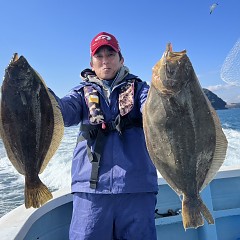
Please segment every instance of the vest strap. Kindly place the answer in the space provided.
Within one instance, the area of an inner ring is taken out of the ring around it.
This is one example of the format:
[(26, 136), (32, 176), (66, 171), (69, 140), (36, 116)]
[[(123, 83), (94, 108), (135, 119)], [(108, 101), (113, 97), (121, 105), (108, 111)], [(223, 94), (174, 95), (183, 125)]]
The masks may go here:
[[(124, 130), (133, 127), (141, 127), (142, 129), (142, 119), (130, 119), (127, 115), (123, 117), (119, 114), (114, 121), (107, 123), (104, 124), (104, 129), (102, 124), (95, 125), (85, 124), (81, 124), (80, 129), (80, 131), (84, 133), (80, 136), (79, 136), (77, 140), (77, 144), (82, 141), (87, 140), (87, 152), (89, 160), (90, 161), (92, 165), (92, 169), (90, 183), (90, 188), (95, 189), (96, 189), (97, 186), (99, 169), (100, 161), (102, 153), (107, 137), (108, 133), (112, 131), (116, 131), (121, 135)], [(95, 139), (95, 148), (93, 152), (91, 150), (90, 140), (91, 142)]]

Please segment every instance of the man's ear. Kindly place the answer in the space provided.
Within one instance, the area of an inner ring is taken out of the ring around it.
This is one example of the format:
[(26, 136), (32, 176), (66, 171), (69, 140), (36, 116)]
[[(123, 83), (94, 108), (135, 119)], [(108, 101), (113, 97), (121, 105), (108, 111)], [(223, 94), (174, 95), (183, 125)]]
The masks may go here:
[(124, 62), (124, 58), (122, 57), (120, 61), (122, 65)]
[(92, 69), (92, 71), (94, 71), (92, 61), (90, 61), (90, 65)]

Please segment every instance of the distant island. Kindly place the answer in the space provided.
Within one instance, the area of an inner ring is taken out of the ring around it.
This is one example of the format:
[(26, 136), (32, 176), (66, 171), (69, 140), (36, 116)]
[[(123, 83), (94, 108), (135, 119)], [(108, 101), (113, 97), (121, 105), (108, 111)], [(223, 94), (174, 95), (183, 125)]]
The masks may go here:
[(215, 94), (209, 90), (204, 88), (203, 89), (203, 90), (205, 94), (208, 98), (212, 105), (215, 110), (220, 110), (236, 108), (240, 108), (240, 103), (227, 103), (220, 98)]
[(228, 107), (227, 103), (220, 98), (215, 94), (214, 93), (207, 89), (203, 88), (203, 90), (205, 94), (208, 98), (211, 103), (213, 108), (216, 110), (221, 110), (228, 109)]

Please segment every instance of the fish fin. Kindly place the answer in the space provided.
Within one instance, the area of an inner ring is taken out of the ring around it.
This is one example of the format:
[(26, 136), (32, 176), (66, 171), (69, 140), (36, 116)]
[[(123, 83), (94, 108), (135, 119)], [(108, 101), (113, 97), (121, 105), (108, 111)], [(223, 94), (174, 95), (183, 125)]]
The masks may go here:
[(208, 101), (215, 125), (216, 137), (216, 145), (213, 157), (211, 166), (209, 169), (204, 182), (202, 186), (200, 191), (202, 191), (214, 177), (222, 165), (225, 159), (227, 150), (228, 142), (224, 133), (222, 129), (220, 121), (216, 112), (210, 104), (212, 104)]
[(23, 175), (25, 174), (24, 167), (20, 160), (19, 162), (14, 152), (14, 148), (10, 143), (10, 142), (6, 140), (6, 133), (4, 129), (4, 127), (1, 116), (1, 112), (0, 115), (0, 138), (3, 142), (5, 144), (3, 144), (7, 154), (8, 158), (9, 159), (11, 163), (18, 172)]
[(41, 168), (39, 172), (41, 174), (46, 167), (50, 160), (53, 156), (57, 150), (60, 144), (63, 137), (64, 131), (64, 125), (62, 116), (61, 111), (57, 102), (54, 96), (49, 91), (45, 82), (39, 73), (35, 70), (34, 69), (35, 72), (41, 80), (47, 92), (49, 97), (52, 104), (54, 119), (54, 126), (52, 140), (48, 151), (42, 164)]
[(53, 156), (57, 150), (60, 144), (63, 137), (64, 131), (64, 125), (62, 116), (61, 111), (57, 102), (53, 95), (52, 95), (48, 89), (47, 90), (48, 94), (52, 104), (53, 109), (54, 121), (54, 126), (52, 139), (49, 149), (42, 165), (39, 173), (42, 173), (43, 171), (46, 167), (50, 160)]
[(182, 207), (182, 211), (183, 225), (185, 230), (188, 228), (197, 228), (204, 225), (204, 222), (203, 217), (206, 219), (209, 224), (214, 224), (214, 220), (210, 212), (206, 206), (203, 202), (200, 196), (194, 198), (192, 197), (190, 198), (185, 195), (183, 196)]
[(34, 180), (34, 181), (29, 181), (26, 177), (25, 184), (25, 207), (28, 208), (32, 207), (34, 208), (38, 208), (44, 204), (48, 201), (53, 198), (52, 194), (47, 187), (43, 184), (38, 176)]

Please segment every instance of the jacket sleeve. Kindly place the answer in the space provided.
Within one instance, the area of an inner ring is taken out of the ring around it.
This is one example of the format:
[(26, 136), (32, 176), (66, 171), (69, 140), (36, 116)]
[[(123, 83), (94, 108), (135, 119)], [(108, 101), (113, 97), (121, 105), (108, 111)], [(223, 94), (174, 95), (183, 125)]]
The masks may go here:
[(49, 88), (50, 93), (54, 96), (59, 105), (63, 118), (65, 128), (66, 127), (67, 127), (79, 124), (82, 118), (82, 109), (83, 97), (80, 91), (73, 90), (68, 93), (67, 95), (62, 98), (60, 98), (50, 89)]
[(138, 97), (139, 95), (138, 99), (139, 103), (138, 101), (140, 107), (140, 111), (142, 114), (143, 108), (143, 106), (147, 98), (147, 95), (149, 90), (149, 86), (146, 82), (142, 82), (138, 85), (140, 85), (139, 87), (139, 91), (138, 95), (139, 93)]

